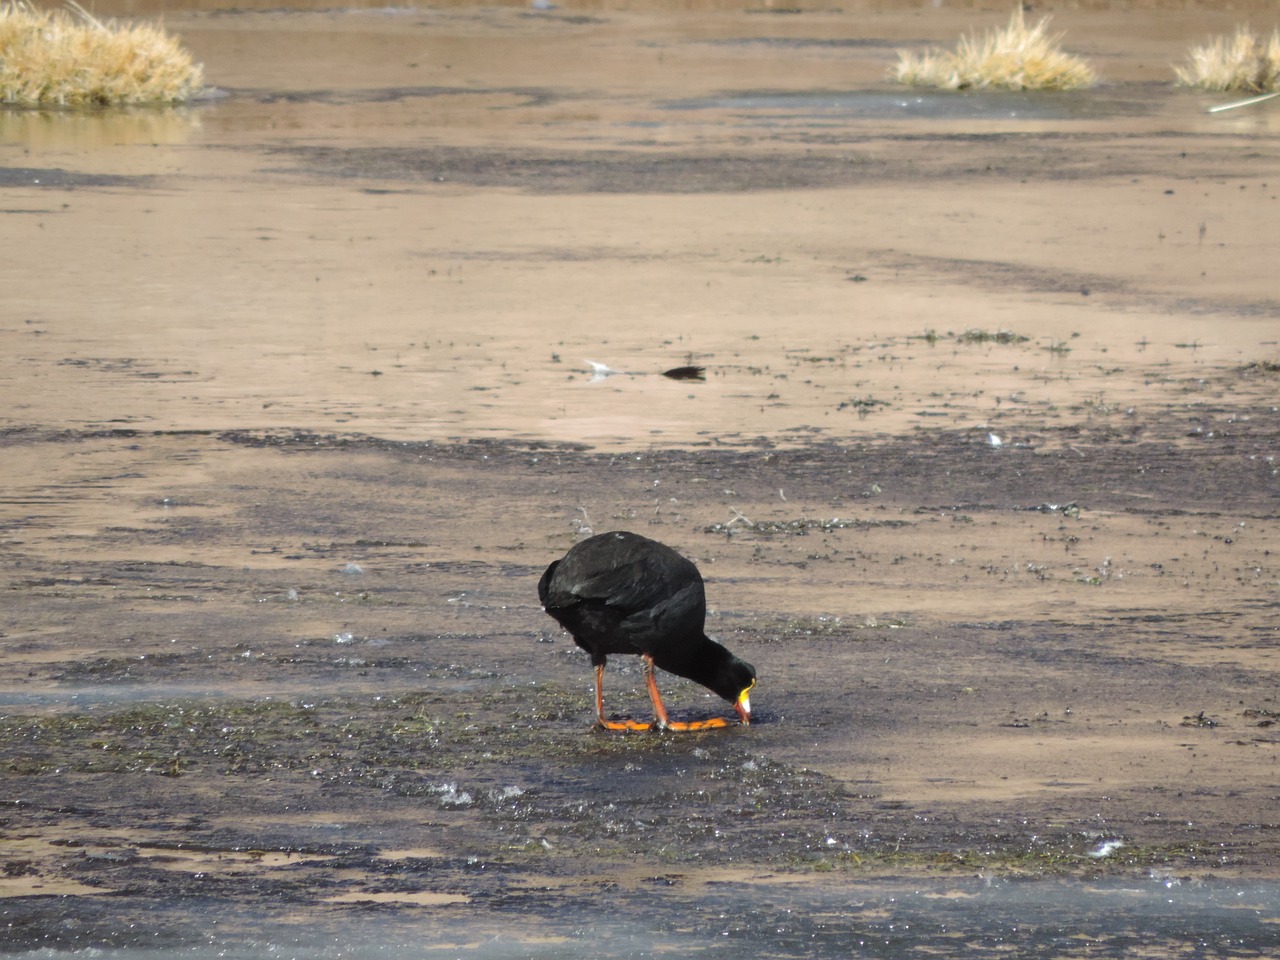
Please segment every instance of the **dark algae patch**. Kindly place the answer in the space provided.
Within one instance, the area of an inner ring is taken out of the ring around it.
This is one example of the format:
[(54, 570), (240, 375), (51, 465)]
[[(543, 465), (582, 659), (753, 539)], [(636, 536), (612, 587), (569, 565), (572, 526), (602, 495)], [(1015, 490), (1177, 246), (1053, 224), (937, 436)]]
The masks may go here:
[[(1134, 948), (1192, 938), (1212, 944), (1202, 956), (1262, 957), (1277, 944), (1269, 921), (1280, 902), (1275, 887), (1213, 878), (1201, 865), (1221, 862), (1221, 851), (1199, 838), (1168, 846), (1121, 842), (1097, 822), (984, 822), (975, 817), (931, 816), (808, 769), (770, 759), (748, 735), (603, 735), (580, 722), (588, 698), (549, 688), (534, 716), (522, 713), (522, 691), (325, 699), (314, 702), (164, 702), (74, 716), (6, 718), (1, 726), (7, 790), (23, 795), (0, 806), (5, 878), (62, 894), (52, 923), (39, 898), (0, 899), (7, 953), (43, 948), (169, 948), (193, 956), (299, 948), (314, 956), (443, 956), (466, 935), (491, 941), (483, 956), (541, 956), (539, 944), (553, 941), (558, 956), (641, 957), (676, 948), (712, 956), (836, 956), (856, 944), (860, 955), (898, 957), (927, 945), (932, 956), (963, 957), (996, 944), (1018, 956), (1080, 956), (1070, 930), (1087, 924), (1091, 957), (1123, 957)], [(599, 919), (601, 897), (612, 904), (607, 924)]]
[[(935, 872), (1105, 876), (1153, 867), (1186, 869), (1221, 853), (1198, 841), (1146, 846), (1114, 841), (1115, 855), (1105, 849), (1105, 832), (1084, 824), (985, 827), (949, 817), (940, 825), (874, 793), (861, 794), (830, 776), (766, 757), (746, 730), (684, 737), (655, 733), (616, 736), (590, 729), (583, 721), (586, 697), (541, 687), (536, 711), (522, 712), (523, 692), (511, 688), (474, 695), (415, 694), (301, 701), (166, 702), (85, 713), (3, 718), (0, 763), (22, 798), (7, 801), (7, 825), (63, 812), (81, 826), (53, 844), (62, 848), (116, 851), (90, 857), (121, 874), (129, 866), (152, 868), (151, 850), (242, 854), (250, 866), (271, 851), (297, 856), (378, 856), (373, 844), (300, 843), (307, 817), (280, 831), (243, 830), (229, 843), (226, 824), (214, 829), (205, 818), (221, 806), (210, 794), (253, 795), (268, 789), (284, 796), (328, 795), (338, 808), (367, 811), (404, 799), (427, 822), (440, 817), (467, 831), (469, 854), (518, 872), (547, 866), (553, 856), (599, 871), (639, 858), (657, 864), (811, 873)], [(95, 809), (89, 797), (69, 798), (112, 777), (135, 788)], [(126, 808), (146, 829), (133, 841), (102, 826)], [(14, 859), (6, 869), (10, 876), (39, 873), (45, 865)], [(451, 860), (446, 831), (429, 859)], [(153, 810), (144, 807), (162, 796), (164, 810)]]

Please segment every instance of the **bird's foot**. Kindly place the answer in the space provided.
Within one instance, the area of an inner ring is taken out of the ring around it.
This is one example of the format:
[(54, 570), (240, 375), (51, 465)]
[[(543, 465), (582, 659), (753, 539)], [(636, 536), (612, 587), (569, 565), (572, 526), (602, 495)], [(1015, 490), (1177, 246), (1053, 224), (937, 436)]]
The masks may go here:
[(703, 720), (695, 721), (668, 721), (663, 725), (664, 729), (680, 732), (692, 732), (722, 728), (739, 724), (738, 722), (719, 717), (714, 717)]
[(651, 723), (638, 721), (630, 719), (618, 720), (607, 720), (602, 717), (597, 719), (597, 726), (605, 730), (620, 731), (644, 731), (651, 730), (655, 725)]

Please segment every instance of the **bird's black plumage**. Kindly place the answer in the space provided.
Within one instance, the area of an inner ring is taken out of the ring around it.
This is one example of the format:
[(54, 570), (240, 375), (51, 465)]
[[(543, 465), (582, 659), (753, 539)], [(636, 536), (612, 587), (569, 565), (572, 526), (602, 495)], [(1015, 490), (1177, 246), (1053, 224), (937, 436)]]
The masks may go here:
[[(700, 729), (701, 725), (669, 723), (651, 675), (653, 666), (697, 682), (735, 705), (743, 722), (749, 719), (747, 692), (755, 683), (755, 669), (704, 634), (706, 605), (703, 581), (695, 565), (667, 546), (634, 533), (619, 531), (594, 536), (574, 546), (564, 557), (548, 566), (537, 587), (545, 611), (569, 631), (578, 645), (588, 652), (596, 669), (598, 718), (605, 727), (600, 686), (604, 665), (610, 654), (640, 655), (645, 661), (647, 683), (660, 726)], [(648, 726), (627, 722), (626, 727)]]

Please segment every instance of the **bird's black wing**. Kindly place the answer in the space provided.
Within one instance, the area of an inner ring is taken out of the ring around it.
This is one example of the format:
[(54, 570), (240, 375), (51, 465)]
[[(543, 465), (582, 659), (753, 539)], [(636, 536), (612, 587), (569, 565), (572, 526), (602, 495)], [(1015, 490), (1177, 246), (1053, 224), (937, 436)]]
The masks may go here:
[(604, 605), (622, 618), (618, 629), (634, 644), (646, 652), (655, 652), (654, 646), (663, 639), (701, 635), (705, 619), (705, 594), (701, 577), (693, 565), (673, 554), (660, 555), (645, 554), (597, 573), (572, 585), (570, 591), (579, 602)]
[(539, 585), (539, 596), (546, 610), (567, 609), (583, 604), (604, 605), (621, 608), (616, 612), (622, 617), (635, 608), (634, 604), (644, 602), (645, 588), (643, 581), (634, 580), (639, 564), (630, 564), (604, 571), (591, 576), (579, 575), (572, 563), (562, 560), (551, 564), (541, 578)]
[(701, 637), (705, 624), (705, 596), (702, 582), (698, 580), (687, 583), (684, 587), (653, 604), (630, 614), (622, 621), (621, 629), (631, 642), (648, 654), (657, 656), (663, 654), (665, 646), (674, 642), (679, 645), (692, 638)]
[(573, 576), (572, 569), (568, 571), (574, 581), (569, 587), (570, 592), (581, 600), (602, 602), (626, 615), (661, 604), (690, 585), (695, 585), (699, 593), (702, 588), (701, 579), (695, 567), (674, 552), (667, 551), (662, 553), (644, 552), (625, 558), (615, 558), (607, 567), (591, 569), (590, 575)]

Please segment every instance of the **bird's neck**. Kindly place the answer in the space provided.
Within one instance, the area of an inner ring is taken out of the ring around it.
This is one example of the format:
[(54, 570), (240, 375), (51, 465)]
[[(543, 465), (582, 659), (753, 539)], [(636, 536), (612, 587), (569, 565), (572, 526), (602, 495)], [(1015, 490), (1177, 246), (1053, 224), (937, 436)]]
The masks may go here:
[(669, 672), (700, 682), (708, 675), (714, 674), (723, 660), (730, 655), (724, 647), (699, 632), (690, 637), (687, 642), (670, 645), (671, 651), (666, 653), (660, 658), (655, 657), (655, 663), (661, 668)]

